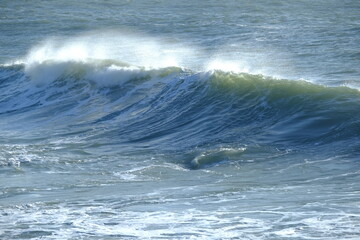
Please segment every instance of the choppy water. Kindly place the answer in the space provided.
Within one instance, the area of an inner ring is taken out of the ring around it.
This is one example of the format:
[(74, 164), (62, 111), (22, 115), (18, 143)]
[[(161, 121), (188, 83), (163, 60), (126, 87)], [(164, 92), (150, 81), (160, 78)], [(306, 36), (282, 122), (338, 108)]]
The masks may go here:
[(67, 1), (1, 1), (0, 9), (0, 239), (360, 239), (360, 91), (360, 14), (359, 1), (228, 1), (77, 1), (71, 4)]

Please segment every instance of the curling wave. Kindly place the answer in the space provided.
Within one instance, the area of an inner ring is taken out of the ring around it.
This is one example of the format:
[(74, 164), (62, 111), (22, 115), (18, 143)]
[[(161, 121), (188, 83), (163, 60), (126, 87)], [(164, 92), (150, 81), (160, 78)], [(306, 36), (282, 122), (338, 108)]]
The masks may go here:
[[(100, 142), (104, 144), (120, 144), (124, 149), (133, 148), (189, 153), (189, 162), (194, 168), (213, 163), (213, 159), (227, 159), (230, 152), (223, 149), (242, 149), (236, 153), (242, 154), (248, 145), (254, 144), (282, 146), (311, 150), (313, 146), (330, 146), (344, 152), (359, 147), (352, 144), (360, 131), (360, 94), (357, 90), (344, 87), (328, 87), (307, 82), (279, 79), (258, 75), (217, 71), (197, 72), (177, 67), (150, 69), (132, 66), (118, 61), (108, 60), (89, 60), (85, 62), (68, 61), (64, 62), (48, 61), (29, 66), (25, 64), (2, 66), (0, 70), (0, 88), (2, 89), (0, 97), (0, 116), (12, 119), (20, 125), (32, 124), (30, 128), (45, 129), (49, 125), (55, 133), (68, 131), (76, 133), (83, 128), (88, 142)], [(219, 151), (209, 153), (206, 146), (218, 146)]]

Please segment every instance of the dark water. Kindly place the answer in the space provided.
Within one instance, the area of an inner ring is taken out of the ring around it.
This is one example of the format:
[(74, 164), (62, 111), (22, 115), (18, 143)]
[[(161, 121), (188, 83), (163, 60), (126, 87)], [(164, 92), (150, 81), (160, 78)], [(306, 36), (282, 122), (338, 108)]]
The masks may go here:
[(79, 1), (75, 3), (40, 1), (35, 2), (3, 1), (0, 5), (0, 159), (0, 239), (309, 239), (356, 239), (360, 237), (360, 164), (360, 94), (359, 90), (360, 40), (360, 4), (356, 1), (300, 1), (296, 2), (272, 1), (203, 1), (199, 2), (141, 1)]

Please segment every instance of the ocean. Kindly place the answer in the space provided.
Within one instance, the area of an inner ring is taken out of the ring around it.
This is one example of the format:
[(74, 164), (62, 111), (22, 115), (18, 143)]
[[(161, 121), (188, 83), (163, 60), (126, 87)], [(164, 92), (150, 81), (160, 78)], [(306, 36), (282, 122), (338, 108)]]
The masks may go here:
[(280, 1), (212, 0), (194, 1), (146, 0), (116, 0), (39, 1), (1, 0), (0, 5), (0, 239), (307, 239), (360, 239), (360, 2), (355, 0)]

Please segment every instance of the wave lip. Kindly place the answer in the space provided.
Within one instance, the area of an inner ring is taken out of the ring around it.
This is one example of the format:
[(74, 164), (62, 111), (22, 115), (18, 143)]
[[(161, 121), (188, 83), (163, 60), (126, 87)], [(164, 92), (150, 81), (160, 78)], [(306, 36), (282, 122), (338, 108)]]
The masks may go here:
[(56, 80), (61, 79), (67, 81), (71, 79), (79, 81), (80, 80), (89, 80), (95, 82), (101, 87), (106, 87), (123, 84), (130, 80), (143, 79), (154, 79), (163, 77), (172, 73), (180, 72), (183, 70), (178, 67), (170, 67), (155, 69), (146, 69), (145, 67), (137, 66), (133, 66), (123, 62), (119, 61), (104, 59), (106, 60), (88, 59), (84, 62), (72, 61), (67, 61), (63, 62), (55, 61), (47, 61), (40, 63), (33, 63), (29, 65), (25, 65), (25, 74), (37, 85), (42, 85), (53, 82)]

